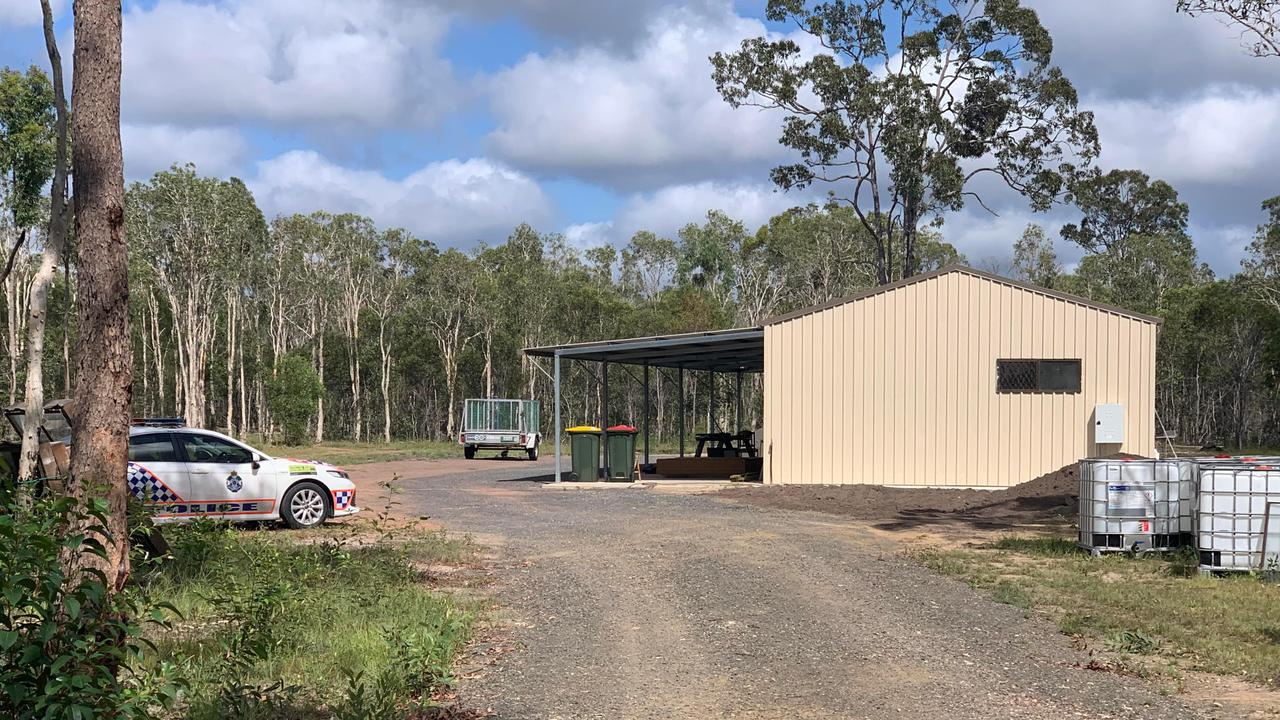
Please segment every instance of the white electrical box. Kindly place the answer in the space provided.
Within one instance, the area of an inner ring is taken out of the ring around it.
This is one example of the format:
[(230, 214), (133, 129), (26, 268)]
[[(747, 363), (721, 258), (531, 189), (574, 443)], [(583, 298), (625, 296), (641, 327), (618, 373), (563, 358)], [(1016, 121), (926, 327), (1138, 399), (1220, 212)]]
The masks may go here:
[(1124, 440), (1124, 405), (1117, 403), (1097, 404), (1094, 415), (1094, 444), (1122, 444)]

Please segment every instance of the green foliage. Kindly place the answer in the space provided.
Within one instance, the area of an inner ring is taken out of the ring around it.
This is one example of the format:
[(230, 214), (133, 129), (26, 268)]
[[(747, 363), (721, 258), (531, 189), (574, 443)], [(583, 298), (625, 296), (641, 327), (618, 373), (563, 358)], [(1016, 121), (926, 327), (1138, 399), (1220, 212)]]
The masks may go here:
[(1083, 552), (1072, 539), (1057, 537), (1042, 537), (1032, 538), (1012, 536), (1005, 536), (996, 541), (990, 546), (996, 549), (1020, 552), (1027, 554), (1052, 557), (1058, 557), (1079, 555)]
[(1154, 654), (1159, 648), (1159, 641), (1140, 631), (1123, 630), (1110, 635), (1106, 640), (1106, 648), (1112, 651), (1131, 654), (1144, 655)]
[(276, 377), (269, 378), (266, 384), (267, 404), (273, 416), (282, 426), (284, 443), (288, 445), (301, 445), (308, 441), (307, 425), (324, 390), (318, 375), (310, 361), (296, 354), (282, 356), (276, 369)]
[(188, 670), (187, 716), (193, 720), (314, 717), (323, 706), (339, 718), (404, 718), (412, 707), (428, 703), (432, 694), (450, 684), (453, 658), (469, 634), (473, 615), (425, 585), (414, 565), (470, 560), (470, 545), (437, 534), (351, 538), (350, 531), (334, 527), (322, 541), (300, 545), (275, 533), (238, 530), (207, 521), (170, 530), (173, 559), (149, 579), (148, 594), (172, 598), (183, 614), (184, 623), (156, 638), (161, 657), (181, 658)]
[(63, 566), (77, 556), (103, 555), (105, 551), (98, 538), (106, 534), (105, 501), (97, 500), (85, 508), (69, 498), (47, 496), (35, 499), (31, 507), (23, 508), (6, 495), (0, 510), (0, 625), (0, 715), (17, 720), (67, 718), (78, 720), (157, 717), (163, 708), (173, 703), (184, 684), (171, 662), (143, 663), (150, 645), (142, 636), (145, 624), (167, 627), (164, 606), (151, 603), (134, 587), (110, 594), (101, 572), (89, 569), (69, 578)]
[(12, 212), (17, 228), (29, 228), (39, 223), (44, 212), (42, 189), (52, 176), (56, 159), (54, 94), (51, 82), (42, 70), (32, 65), (25, 73), (9, 68), (0, 69), (0, 172), (9, 182), (11, 196), (0, 198), (4, 211)]

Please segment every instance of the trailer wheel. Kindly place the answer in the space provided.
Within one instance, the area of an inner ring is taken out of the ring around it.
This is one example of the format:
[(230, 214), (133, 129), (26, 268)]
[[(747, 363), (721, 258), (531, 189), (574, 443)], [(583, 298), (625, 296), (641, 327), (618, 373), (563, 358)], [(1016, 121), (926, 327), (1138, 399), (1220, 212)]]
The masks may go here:
[(538, 450), (536, 446), (535, 447), (528, 449), (527, 452), (528, 459), (531, 461), (536, 461), (538, 458)]
[(476, 446), (465, 446), (464, 451), (464, 455), (465, 459), (470, 460), (475, 458), (476, 450)]

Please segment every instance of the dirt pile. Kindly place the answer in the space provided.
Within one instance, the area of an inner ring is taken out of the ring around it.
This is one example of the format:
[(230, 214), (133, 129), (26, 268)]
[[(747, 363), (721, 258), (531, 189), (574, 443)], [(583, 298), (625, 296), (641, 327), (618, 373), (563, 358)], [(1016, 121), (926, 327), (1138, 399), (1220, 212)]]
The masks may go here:
[(720, 496), (753, 505), (786, 509), (817, 511), (876, 522), (883, 529), (905, 529), (924, 525), (960, 523), (983, 529), (1010, 529), (1029, 526), (1070, 527), (1076, 520), (1078, 495), (1078, 465), (1074, 463), (1019, 485), (996, 491), (960, 489), (916, 489), (861, 485), (837, 486), (771, 485), (721, 491)]

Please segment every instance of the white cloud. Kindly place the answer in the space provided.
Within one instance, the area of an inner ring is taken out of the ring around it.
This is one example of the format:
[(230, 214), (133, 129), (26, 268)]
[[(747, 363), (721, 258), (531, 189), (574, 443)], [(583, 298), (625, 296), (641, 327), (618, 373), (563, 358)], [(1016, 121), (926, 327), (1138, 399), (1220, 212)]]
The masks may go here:
[(1092, 103), (1104, 150), (1102, 159), (1107, 167), (1136, 168), (1173, 183), (1188, 182), (1247, 184), (1263, 179), (1276, 180), (1273, 159), (1280, 150), (1280, 94), (1265, 94), (1236, 87), (1218, 87), (1196, 98), (1174, 101), (1124, 100)]
[[(38, 26), (42, 24), (42, 13), (41, 6), (38, 0), (0, 0), (0, 25), (8, 25), (20, 27), (29, 26)], [(55, 18), (60, 18), (65, 10), (66, 0), (52, 0), (51, 7)]]
[(265, 213), (353, 212), (367, 215), (384, 227), (404, 227), (426, 239), (444, 245), (471, 245), (479, 241), (500, 242), (518, 223), (547, 224), (551, 216), (550, 203), (537, 183), (526, 175), (488, 159), (453, 160), (431, 163), (402, 179), (391, 179), (377, 172), (339, 167), (313, 151), (292, 151), (258, 163), (256, 176), (248, 184)]
[(581, 247), (605, 244), (623, 245), (639, 230), (647, 230), (662, 236), (673, 237), (687, 224), (704, 222), (709, 211), (718, 210), (736, 220), (742, 221), (750, 232), (767, 223), (770, 218), (790, 208), (813, 201), (815, 196), (793, 193), (784, 193), (767, 184), (704, 181), (665, 187), (653, 192), (633, 194), (626, 199), (610, 221), (574, 224), (565, 229), (565, 236), (570, 244)]
[(1240, 31), (1225, 26), (1211, 16), (1191, 17), (1175, 12), (1174, 0), (1070, 0), (1029, 0), (1054, 40), (1054, 60), (1083, 93), (1118, 98), (1172, 98), (1198, 94), (1211, 84), (1232, 83), (1263, 89), (1280, 89), (1280, 76), (1273, 61), (1249, 57), (1241, 46)]
[(227, 128), (180, 128), (168, 125), (145, 125), (123, 124), (121, 128), (127, 179), (132, 180), (144, 180), (157, 171), (166, 169), (175, 163), (194, 163), (201, 175), (226, 176), (241, 173), (250, 150), (239, 131)]
[(329, 125), (372, 127), (409, 126), (432, 120), (454, 108), (454, 89), (450, 65), (437, 55), (448, 20), (443, 14), (417, 4), (386, 0), (352, 3), (335, 0), (232, 0), (219, 4), (177, 0), (161, 0), (151, 7), (132, 5), (124, 19), (123, 109), (128, 120), (190, 124), (255, 121), (306, 126)]
[(626, 189), (648, 189), (690, 180), (732, 177), (747, 168), (761, 175), (786, 154), (777, 143), (782, 118), (777, 113), (729, 107), (714, 89), (708, 57), (716, 51), (736, 49), (744, 38), (764, 35), (767, 29), (760, 21), (739, 17), (726, 10), (713, 16), (680, 9), (668, 9), (654, 18), (646, 35), (633, 52), (614, 52), (590, 46), (569, 53), (531, 54), (515, 66), (496, 75), (488, 82), (488, 93), (498, 126), (487, 138), (495, 153), (519, 166), (588, 178)]

